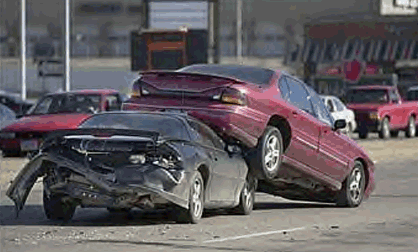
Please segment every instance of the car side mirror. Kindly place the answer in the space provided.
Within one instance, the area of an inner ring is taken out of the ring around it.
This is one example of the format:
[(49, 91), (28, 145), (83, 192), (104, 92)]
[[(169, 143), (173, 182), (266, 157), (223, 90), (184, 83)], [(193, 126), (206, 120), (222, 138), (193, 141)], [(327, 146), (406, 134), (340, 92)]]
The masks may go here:
[(334, 126), (334, 130), (336, 130), (345, 128), (347, 124), (345, 119), (339, 119), (335, 121)]
[(235, 145), (228, 145), (226, 146), (226, 150), (229, 154), (233, 155), (231, 154), (241, 154), (242, 152), (241, 148), (239, 146)]

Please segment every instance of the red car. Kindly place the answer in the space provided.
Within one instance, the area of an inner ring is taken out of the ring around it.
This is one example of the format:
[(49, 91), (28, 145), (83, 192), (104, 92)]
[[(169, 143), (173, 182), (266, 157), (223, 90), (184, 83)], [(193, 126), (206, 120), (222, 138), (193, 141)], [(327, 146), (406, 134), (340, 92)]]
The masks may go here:
[(375, 85), (373, 86), (362, 86), (350, 88), (346, 94), (346, 100), (348, 104), (348, 108), (353, 110), (358, 124), (357, 130), (360, 138), (364, 139), (367, 138), (369, 132), (378, 132), (380, 138), (385, 139), (392, 137), (397, 137), (400, 131), (405, 131), (406, 137), (410, 138), (416, 136), (416, 129), (418, 110), (418, 104), (414, 102), (404, 101), (399, 94), (396, 86), (383, 86)]
[(28, 112), (25, 116), (0, 131), (0, 148), (4, 156), (21, 154), (37, 150), (45, 134), (55, 130), (70, 129), (75, 128), (84, 120), (94, 113), (107, 110), (120, 110), (122, 102), (119, 92), (115, 90), (77, 90), (79, 91), (63, 92), (48, 94), (41, 98)]
[(164, 71), (145, 72), (133, 83), (132, 98), (123, 104), (122, 110), (143, 110), (147, 111), (166, 110), (182, 110), (208, 124), (226, 141), (239, 144), (243, 150), (250, 168), (260, 181), (258, 190), (270, 193), (291, 199), (327, 202), (336, 202), (341, 205), (353, 207), (358, 206), (364, 198), (369, 196), (374, 187), (374, 164), (363, 150), (353, 141), (336, 130), (346, 126), (345, 120), (338, 120), (334, 122), (327, 109), (315, 91), (296, 78), (285, 72), (249, 66), (213, 65), (190, 65), (174, 72)]

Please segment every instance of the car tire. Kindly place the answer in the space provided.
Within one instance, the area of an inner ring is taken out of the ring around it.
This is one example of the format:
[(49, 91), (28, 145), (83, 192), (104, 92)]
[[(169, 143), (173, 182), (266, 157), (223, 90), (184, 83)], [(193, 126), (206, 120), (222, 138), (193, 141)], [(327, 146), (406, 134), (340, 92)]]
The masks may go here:
[(359, 138), (362, 139), (367, 139), (368, 135), (368, 131), (366, 130), (361, 130), (360, 128), (359, 133)]
[(255, 194), (257, 183), (256, 179), (251, 175), (249, 174), (242, 189), (240, 193), (239, 204), (236, 208), (233, 209), (233, 212), (243, 215), (250, 215), (253, 209), (255, 198)]
[[(257, 179), (269, 181), (276, 177), (278, 173), (280, 166), (282, 158), (283, 148), (283, 143), (282, 136), (279, 130), (275, 127), (267, 126), (264, 133), (260, 139), (255, 151), (255, 153), (251, 156), (250, 165)], [(270, 160), (267, 162), (267, 156), (270, 156)]]
[(393, 138), (395, 138), (399, 136), (399, 131), (390, 131), (390, 136)]
[(388, 139), (390, 136), (390, 128), (389, 121), (388, 117), (385, 117), (382, 122), (381, 124), (381, 128), (379, 132), (379, 138), (384, 139)]
[(200, 220), (203, 214), (204, 208), (204, 197), (205, 191), (203, 179), (200, 173), (201, 172), (197, 172), (195, 176), (193, 177), (192, 182), (190, 186), (189, 205), (188, 209), (178, 207), (175, 212), (176, 214), (177, 223), (188, 223), (197, 224)]
[(55, 195), (53, 194), (48, 196), (46, 192), (44, 190), (43, 195), (43, 205), (45, 214), (48, 219), (58, 221), (67, 221), (71, 220), (75, 212), (76, 208), (75, 204), (67, 203), (62, 201), (62, 196), (60, 195)]
[(412, 115), (408, 120), (408, 124), (406, 132), (406, 137), (410, 138), (415, 136), (417, 132), (416, 131), (415, 119)]
[(365, 186), (366, 178), (363, 165), (360, 161), (356, 161), (353, 168), (348, 176), (344, 182), (340, 191), (337, 196), (336, 205), (342, 207), (349, 207), (351, 208), (358, 207), (361, 203), (364, 197)]

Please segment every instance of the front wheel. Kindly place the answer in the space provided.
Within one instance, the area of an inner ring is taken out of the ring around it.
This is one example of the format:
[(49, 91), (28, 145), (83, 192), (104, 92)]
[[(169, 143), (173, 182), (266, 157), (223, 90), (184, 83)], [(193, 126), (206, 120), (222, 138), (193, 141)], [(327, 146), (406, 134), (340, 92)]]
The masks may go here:
[(379, 132), (379, 138), (384, 139), (388, 139), (390, 136), (390, 132), (389, 119), (386, 117), (385, 117), (382, 122), (381, 130)]
[(352, 170), (347, 178), (344, 182), (342, 188), (337, 197), (337, 205), (343, 207), (358, 207), (361, 203), (364, 197), (365, 186), (366, 178), (362, 162), (356, 161)]
[(270, 180), (274, 178), (278, 173), (280, 166), (281, 162), (281, 158), (283, 151), (283, 147), (282, 136), (279, 130), (276, 127), (268, 126), (265, 131), (259, 142), (254, 156), (251, 157), (250, 166), (253, 168), (257, 178), (264, 180)]
[(406, 133), (406, 137), (410, 138), (415, 136), (416, 135), (416, 131), (415, 118), (412, 116), (411, 116), (408, 121), (408, 127)]
[(177, 208), (177, 214), (176, 218), (178, 223), (190, 223), (197, 224), (201, 218), (203, 214), (204, 206), (204, 192), (205, 192), (203, 180), (199, 171), (193, 178), (190, 186), (189, 205), (188, 209), (181, 208)]
[(43, 203), (44, 211), (45, 213), (47, 218), (51, 220), (68, 221), (72, 218), (74, 214), (76, 209), (76, 205), (66, 202), (62, 201), (62, 196), (60, 195), (48, 195), (44, 190), (43, 195)]

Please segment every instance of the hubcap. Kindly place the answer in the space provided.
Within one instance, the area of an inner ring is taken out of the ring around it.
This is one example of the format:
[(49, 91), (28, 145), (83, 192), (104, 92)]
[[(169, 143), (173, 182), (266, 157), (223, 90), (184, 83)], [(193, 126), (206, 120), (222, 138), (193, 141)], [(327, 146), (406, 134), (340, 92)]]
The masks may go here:
[(252, 194), (250, 188), (250, 186), (247, 182), (246, 185), (243, 190), (243, 198), (244, 196), (243, 200), (246, 206), (249, 207), (251, 206), (252, 202)]
[(352, 200), (354, 203), (358, 203), (361, 199), (362, 189), (362, 182), (363, 178), (361, 172), (359, 168), (355, 168), (352, 173), (350, 181), (351, 181), (349, 188), (350, 196)]
[(192, 203), (192, 211), (195, 217), (196, 216), (200, 216), (200, 215), (202, 211), (202, 200), (201, 202), (202, 186), (201, 181), (198, 179), (197, 178), (194, 182), (193, 186)]
[(383, 125), (383, 132), (385, 137), (388, 137), (390, 133), (389, 128), (388, 122), (386, 120)]
[(414, 131), (416, 131), (415, 126), (414, 119), (412, 118), (410, 118), (409, 123), (409, 131), (411, 134), (409, 135), (414, 136), (416, 132)]
[(277, 137), (273, 135), (271, 136), (270, 136), (266, 142), (266, 147), (264, 160), (266, 169), (270, 172), (274, 170), (276, 167), (279, 161), (280, 151), (279, 141)]

